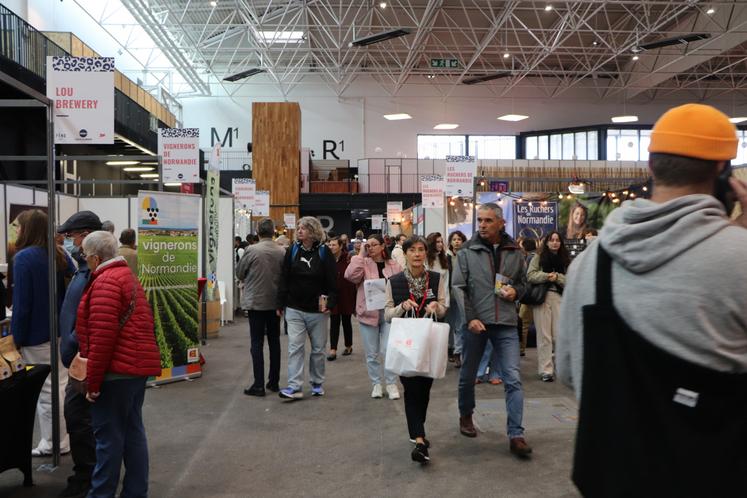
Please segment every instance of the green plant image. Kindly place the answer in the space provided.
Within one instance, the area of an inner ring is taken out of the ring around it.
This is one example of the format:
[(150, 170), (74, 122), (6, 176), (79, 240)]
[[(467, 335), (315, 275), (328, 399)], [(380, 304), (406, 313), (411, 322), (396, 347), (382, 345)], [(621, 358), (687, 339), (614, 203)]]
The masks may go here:
[(178, 231), (165, 229), (149, 230), (141, 229), (138, 244), (138, 257), (139, 279), (146, 292), (153, 311), (156, 337), (161, 353), (162, 368), (170, 368), (187, 364), (187, 351), (199, 344), (198, 328), (197, 269), (197, 230), (182, 230)]

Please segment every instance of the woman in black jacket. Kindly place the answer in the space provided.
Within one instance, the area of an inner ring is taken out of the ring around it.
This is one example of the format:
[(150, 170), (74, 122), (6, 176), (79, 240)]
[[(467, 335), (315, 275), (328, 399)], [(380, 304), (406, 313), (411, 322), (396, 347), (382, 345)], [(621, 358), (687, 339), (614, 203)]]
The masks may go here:
[[(418, 318), (434, 314), (439, 318), (443, 317), (447, 311), (445, 295), (445, 282), (439, 273), (426, 270), (427, 244), (423, 237), (413, 236), (404, 243), (402, 248), (405, 254), (406, 266), (403, 272), (395, 275), (387, 282), (387, 302), (385, 306), (385, 319), (389, 322), (395, 317), (401, 317), (413, 311)], [(430, 444), (425, 437), (425, 423), (429, 397), (433, 379), (421, 376), (405, 377), (401, 376), (400, 380), (404, 388), (404, 402), (410, 440), (415, 446), (411, 453), (412, 460), (422, 463), (430, 461), (428, 450)]]

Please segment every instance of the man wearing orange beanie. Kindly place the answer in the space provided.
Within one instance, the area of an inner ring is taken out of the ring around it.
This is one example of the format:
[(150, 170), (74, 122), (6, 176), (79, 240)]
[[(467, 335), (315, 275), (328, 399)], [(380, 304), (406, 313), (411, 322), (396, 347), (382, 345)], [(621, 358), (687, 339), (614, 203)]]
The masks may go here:
[(723, 113), (707, 105), (689, 104), (669, 110), (656, 122), (651, 135), (649, 164), (654, 184), (652, 198), (629, 201), (610, 214), (596, 241), (573, 262), (566, 277), (556, 354), (559, 380), (573, 386), (580, 403), (573, 480), (585, 496), (743, 496), (747, 487), (747, 314), (745, 291), (747, 284), (747, 216), (734, 223), (726, 216), (732, 189), (743, 206), (747, 206), (747, 185), (730, 177), (729, 161), (735, 157), (738, 143), (735, 128)]

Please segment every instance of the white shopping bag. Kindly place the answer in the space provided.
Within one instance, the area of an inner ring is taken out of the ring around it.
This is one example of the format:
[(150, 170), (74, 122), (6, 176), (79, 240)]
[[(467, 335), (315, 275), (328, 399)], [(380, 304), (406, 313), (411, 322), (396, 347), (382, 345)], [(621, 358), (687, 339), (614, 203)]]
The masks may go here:
[(445, 377), (446, 369), (448, 361), (448, 344), (450, 327), (448, 323), (442, 323), (433, 321), (431, 327), (431, 331), (428, 337), (429, 351), (429, 372), (426, 376), (431, 378), (438, 379)]
[(386, 302), (386, 280), (383, 278), (379, 279), (370, 279), (364, 281), (364, 292), (366, 307), (366, 311), (372, 311), (384, 309)]
[(429, 318), (393, 318), (389, 334), (386, 353), (385, 369), (395, 374), (407, 377), (416, 376), (430, 376), (430, 351), (429, 338), (434, 321)]

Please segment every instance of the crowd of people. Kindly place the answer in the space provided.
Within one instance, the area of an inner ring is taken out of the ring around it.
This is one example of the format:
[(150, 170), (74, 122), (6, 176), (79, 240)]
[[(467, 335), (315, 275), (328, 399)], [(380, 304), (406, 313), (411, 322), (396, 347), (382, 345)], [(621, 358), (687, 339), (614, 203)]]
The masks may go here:
[[(337, 360), (340, 327), (344, 337), (343, 357), (354, 352), (353, 314), (358, 323), (373, 398), (403, 399), (412, 460), (423, 464), (430, 461), (426, 422), (433, 377), (396, 375), (386, 369), (387, 340), (394, 317), (430, 317), (450, 324), (448, 360), (459, 370), (457, 392), (459, 433), (474, 439), (475, 385), (481, 382), (504, 385), (509, 452), (525, 460), (533, 454), (523, 427), (524, 391), (519, 370), (532, 322), (537, 332), (537, 378), (546, 383), (558, 378), (574, 388), (580, 407), (573, 480), (587, 496), (633, 496), (644, 490), (652, 496), (732, 496), (734, 490), (747, 490), (747, 425), (747, 314), (742, 291), (747, 274), (743, 251), (734, 250), (747, 245), (747, 215), (728, 219), (735, 199), (747, 206), (747, 184), (728, 175), (737, 144), (733, 127), (722, 113), (708, 106), (691, 104), (670, 110), (656, 123), (650, 139), (653, 198), (626, 202), (610, 215), (598, 236), (587, 224), (588, 211), (580, 203), (572, 209), (566, 234), (553, 230), (540, 239), (513, 239), (506, 231), (502, 207), (489, 202), (476, 208), (476, 233), (469, 239), (462, 233), (387, 237), (357, 232), (354, 238), (325, 232), (316, 217), (302, 217), (295, 228), (295, 240), (277, 236), (272, 219), (260, 220), (256, 236), (235, 240), (237, 277), (241, 282), (241, 307), (248, 313), (254, 380), (244, 393), (264, 397), (268, 389), (287, 402), (303, 399), (307, 360), (311, 397), (325, 396), (326, 363)], [(72, 454), (74, 472), (61, 496), (114, 497), (117, 491), (122, 463), (126, 468), (120, 496), (147, 496), (148, 452), (142, 412), (147, 377), (160, 374), (160, 353), (154, 336), (152, 312), (138, 279), (134, 231), (122, 230), (118, 245), (113, 226), (89, 211), (78, 212), (56, 228), (61, 240), (55, 244), (60, 347), (61, 451)], [(48, 299), (47, 215), (38, 209), (20, 214), (12, 266), (12, 337), (28, 363), (50, 362)], [(49, 455), (52, 450), (51, 380), (46, 380), (37, 409), (41, 438), (33, 455)], [(281, 322), (287, 331), (287, 385), (280, 386)], [(567, 238), (588, 238), (589, 247), (572, 261), (565, 244)], [(269, 346), (269, 369), (264, 366), (264, 336)]]

